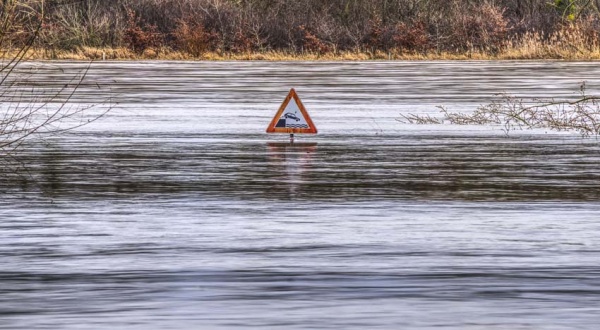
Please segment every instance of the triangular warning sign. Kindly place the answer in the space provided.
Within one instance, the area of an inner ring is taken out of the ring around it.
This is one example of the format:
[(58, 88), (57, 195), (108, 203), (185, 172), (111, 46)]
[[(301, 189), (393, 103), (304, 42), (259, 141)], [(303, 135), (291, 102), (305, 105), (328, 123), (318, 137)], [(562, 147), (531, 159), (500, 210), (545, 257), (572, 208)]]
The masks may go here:
[(316, 134), (317, 130), (301, 101), (294, 89), (292, 88), (280, 107), (278, 111), (269, 125), (266, 131), (268, 133), (305, 133)]

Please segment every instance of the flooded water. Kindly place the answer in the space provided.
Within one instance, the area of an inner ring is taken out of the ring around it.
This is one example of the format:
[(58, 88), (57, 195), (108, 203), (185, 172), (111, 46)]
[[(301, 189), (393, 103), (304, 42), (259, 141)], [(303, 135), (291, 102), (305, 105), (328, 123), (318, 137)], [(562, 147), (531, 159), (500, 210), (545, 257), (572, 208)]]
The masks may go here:
[[(4, 166), (0, 187), (0, 329), (433, 329), (596, 329), (600, 319), (600, 146), (596, 138), (584, 139), (575, 134), (540, 131), (511, 132), (507, 137), (500, 127), (412, 125), (399, 122), (401, 113), (437, 113), (436, 104), (458, 111), (471, 111), (502, 91), (527, 97), (573, 98), (585, 79), (590, 94), (600, 94), (600, 66), (593, 62), (379, 62), (351, 63), (93, 62), (87, 83), (71, 101), (83, 105), (110, 98), (115, 108), (104, 118), (72, 133), (29, 143), (18, 157)], [(291, 146), (286, 135), (268, 135), (263, 132), (290, 88), (295, 87), (319, 130), (318, 136), (298, 136)], [(22, 88), (25, 96), (34, 84), (39, 89), (57, 88), (87, 64), (54, 62), (47, 64), (34, 63), (38, 79)]]

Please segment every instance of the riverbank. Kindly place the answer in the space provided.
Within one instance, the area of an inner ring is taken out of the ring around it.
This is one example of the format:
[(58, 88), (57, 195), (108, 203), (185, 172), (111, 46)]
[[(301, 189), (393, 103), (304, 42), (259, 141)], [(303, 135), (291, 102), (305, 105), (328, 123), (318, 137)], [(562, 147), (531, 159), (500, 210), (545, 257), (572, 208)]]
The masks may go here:
[[(478, 51), (463, 53), (439, 52), (422, 53), (394, 50), (386, 52), (377, 50), (373, 52), (360, 50), (355, 51), (329, 52), (322, 53), (314, 52), (273, 51), (236, 53), (215, 51), (205, 52), (197, 56), (184, 52), (172, 50), (167, 48), (147, 49), (142, 52), (135, 52), (127, 48), (108, 48), (82, 47), (72, 50), (40, 49), (30, 49), (23, 58), (30, 60), (175, 60), (242, 61), (246, 60), (255, 61), (354, 61), (377, 60), (577, 60), (581, 61), (594, 60), (600, 60), (600, 48), (592, 49), (580, 48), (570, 45), (565, 47), (531, 42), (518, 46), (507, 48), (497, 53), (489, 53)], [(16, 53), (8, 51), (3, 54), (0, 58), (12, 58)]]
[(272, 61), (351, 60), (508, 60), (521, 59), (600, 60), (600, 18), (597, 4), (589, 1), (512, 1), (496, 4), (485, 1), (447, 1), (443, 0), (398, 2), (373, 0), (340, 1), (335, 3), (310, 0), (292, 2), (287, 1), (165, 0), (117, 1), (109, 2), (99, 0), (52, 3), (33, 1), (6, 1), (0, 7), (0, 21), (4, 22), (0, 37), (0, 57), (10, 58), (10, 54), (3, 54), (8, 49), (36, 48), (28, 54), (27, 59), (106, 60), (268, 60)]

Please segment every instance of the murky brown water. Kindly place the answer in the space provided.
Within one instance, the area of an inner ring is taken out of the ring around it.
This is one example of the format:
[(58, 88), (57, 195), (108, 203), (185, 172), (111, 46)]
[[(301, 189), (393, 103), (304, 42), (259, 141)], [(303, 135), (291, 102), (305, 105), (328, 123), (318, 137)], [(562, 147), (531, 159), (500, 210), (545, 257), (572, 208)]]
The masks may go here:
[[(599, 91), (600, 68), (596, 63), (528, 62), (210, 63), (171, 62), (130, 63), (93, 63), (89, 80), (111, 85), (114, 109), (107, 117), (72, 134), (30, 143), (18, 159), (25, 167), (10, 161), (0, 179), (0, 329), (153, 329), (306, 328), (359, 329), (435, 328), (472, 329), (594, 329), (600, 321), (600, 183), (600, 146), (597, 140), (541, 131), (514, 132), (507, 136), (497, 127), (414, 126), (398, 122), (399, 113), (436, 113), (435, 104), (467, 112), (501, 91), (527, 96), (574, 97), (580, 81), (586, 80), (590, 94)], [(298, 137), (295, 145), (289, 146), (285, 135), (267, 136), (263, 131), (291, 86), (297, 89), (321, 134)], [(85, 64), (54, 63), (39, 67), (41, 88), (54, 88)], [(106, 90), (84, 85), (74, 102), (87, 103), (106, 96)]]

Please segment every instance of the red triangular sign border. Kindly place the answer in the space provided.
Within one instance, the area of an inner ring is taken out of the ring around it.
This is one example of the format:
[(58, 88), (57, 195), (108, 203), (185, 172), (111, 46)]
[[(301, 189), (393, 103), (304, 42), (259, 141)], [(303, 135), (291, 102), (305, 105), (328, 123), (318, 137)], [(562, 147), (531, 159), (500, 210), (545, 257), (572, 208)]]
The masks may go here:
[[(292, 88), (278, 110), (271, 122), (267, 128), (266, 133), (288, 133), (293, 134), (302, 133), (315, 134), (317, 133), (317, 129), (301, 101), (294, 88)], [(282, 115), (292, 98), (295, 102), (304, 117), (309, 127), (307, 128), (289, 128), (275, 127), (279, 119)]]

